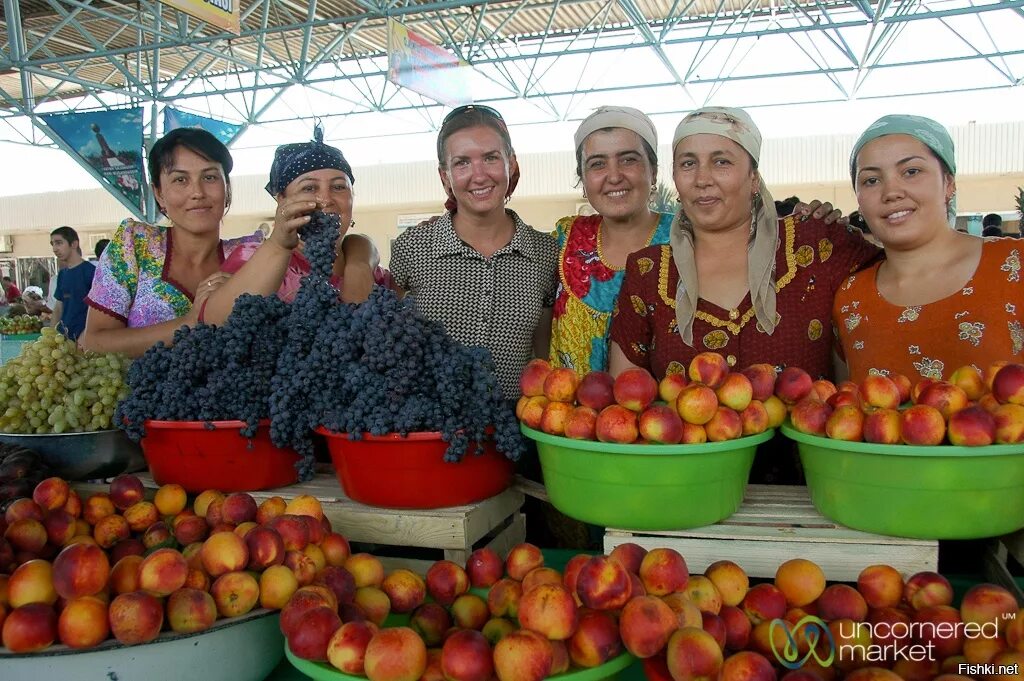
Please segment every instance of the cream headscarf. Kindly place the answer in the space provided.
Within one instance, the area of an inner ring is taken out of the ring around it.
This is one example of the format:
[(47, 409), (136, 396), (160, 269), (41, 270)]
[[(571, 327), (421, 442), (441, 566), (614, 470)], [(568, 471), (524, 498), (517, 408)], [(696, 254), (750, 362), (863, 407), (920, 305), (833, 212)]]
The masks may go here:
[[(752, 207), (751, 237), (748, 247), (748, 284), (755, 315), (766, 334), (773, 334), (776, 324), (776, 293), (774, 275), (775, 258), (778, 245), (778, 218), (773, 198), (767, 189), (762, 177), (759, 181), (758, 193), (753, 196)], [(693, 348), (693, 322), (699, 297), (699, 291), (695, 261), (693, 225), (680, 207), (671, 230), (671, 242), (673, 257), (679, 276), (676, 294), (676, 313), (678, 329), (684, 343)], [(735, 108), (707, 107), (688, 114), (677, 127), (673, 139), (673, 152), (681, 140), (696, 134), (713, 134), (732, 140), (746, 150), (753, 160), (755, 172), (759, 161), (761, 138), (759, 130), (745, 111)]]
[(635, 108), (618, 106), (600, 106), (585, 119), (581, 123), (574, 136), (575, 147), (578, 152), (586, 137), (595, 131), (610, 128), (623, 128), (634, 132), (644, 140), (656, 154), (658, 149), (657, 131), (652, 121), (647, 115)]

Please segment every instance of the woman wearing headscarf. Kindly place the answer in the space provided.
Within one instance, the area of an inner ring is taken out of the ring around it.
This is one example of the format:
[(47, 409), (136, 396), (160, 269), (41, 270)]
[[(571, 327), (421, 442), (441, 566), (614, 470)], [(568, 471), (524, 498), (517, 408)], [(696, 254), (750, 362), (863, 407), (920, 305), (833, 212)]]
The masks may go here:
[(412, 296), (417, 309), (426, 317), (441, 322), (452, 337), (464, 344), (489, 348), (506, 399), (519, 398), (519, 374), (532, 357), (548, 357), (551, 309), (555, 291), (556, 246), (553, 238), (530, 227), (504, 205), (518, 182), (519, 170), (506, 124), (498, 111), (486, 106), (472, 105), (457, 107), (445, 117), (437, 138), (438, 172), (447, 198), (445, 214), (419, 228), (406, 230), (392, 245), (390, 268), (397, 286)]
[(170, 343), (176, 330), (196, 323), (203, 303), (229, 276), (219, 271), (224, 260), (245, 243), (262, 241), (260, 234), (226, 241), (220, 238), (221, 223), (231, 201), (230, 172), (234, 163), (226, 147), (210, 133), (196, 128), (177, 128), (155, 142), (147, 158), (152, 188), (161, 212), (169, 219), (169, 225), (153, 225), (128, 219), (122, 223), (98, 264), (86, 303), (89, 307), (85, 331), (78, 342), (86, 349), (103, 352), (120, 352), (132, 357), (139, 356), (159, 341)]
[(758, 166), (762, 136), (747, 113), (740, 109), (709, 107), (690, 113), (678, 124), (673, 141), (673, 178), (681, 205), (671, 228), (670, 244), (645, 248), (628, 257), (625, 277), (612, 320), (610, 370), (614, 375), (631, 366), (646, 367), (659, 379), (667, 373), (684, 371), (695, 354), (706, 351), (722, 353), (730, 366), (742, 368), (755, 363), (801, 367), (815, 377), (832, 377), (832, 332), (830, 316), (834, 294), (847, 275), (877, 258), (879, 251), (856, 232), (803, 214), (779, 218)]
[(981, 369), (996, 360), (1020, 361), (1024, 343), (1024, 299), (1019, 242), (1008, 238), (983, 238), (956, 231), (956, 168), (953, 141), (944, 127), (932, 119), (906, 115), (887, 115), (874, 122), (858, 139), (851, 155), (850, 170), (861, 213), (885, 249), (885, 260), (846, 279), (836, 296), (833, 317), (852, 379), (858, 381), (873, 372), (896, 372), (916, 381), (921, 378), (946, 379), (959, 367), (972, 364)]
[(277, 201), (274, 226), (270, 236), (263, 245), (250, 245), (236, 251), (221, 267), (222, 271), (233, 275), (209, 300), (202, 312), (202, 321), (217, 323), (226, 319), (237, 297), (245, 292), (266, 295), (275, 293), (286, 302), (293, 300), (302, 279), (312, 269), (302, 253), (298, 230), (309, 222), (311, 212), (318, 210), (339, 216), (341, 231), (331, 283), (339, 290), (342, 301), (359, 303), (365, 300), (374, 284), (392, 286), (389, 273), (377, 265), (372, 241), (361, 235), (345, 235), (351, 226), (354, 203), (354, 175), (351, 167), (340, 150), (324, 143), (322, 128), (316, 126), (313, 141), (280, 146), (276, 151), (266, 189)]

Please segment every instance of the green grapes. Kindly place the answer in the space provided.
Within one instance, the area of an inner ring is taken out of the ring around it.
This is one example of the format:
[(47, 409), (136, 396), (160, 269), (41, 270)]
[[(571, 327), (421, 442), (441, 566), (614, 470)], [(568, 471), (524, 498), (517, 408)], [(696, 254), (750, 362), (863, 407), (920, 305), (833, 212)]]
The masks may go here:
[(0, 368), (0, 404), (5, 408), (0, 414), (0, 432), (45, 434), (78, 432), (110, 429), (117, 402), (127, 395), (128, 390), (124, 379), (130, 362), (125, 357), (83, 352), (71, 341), (51, 328), (42, 328), (40, 339), (23, 347), (19, 355)]

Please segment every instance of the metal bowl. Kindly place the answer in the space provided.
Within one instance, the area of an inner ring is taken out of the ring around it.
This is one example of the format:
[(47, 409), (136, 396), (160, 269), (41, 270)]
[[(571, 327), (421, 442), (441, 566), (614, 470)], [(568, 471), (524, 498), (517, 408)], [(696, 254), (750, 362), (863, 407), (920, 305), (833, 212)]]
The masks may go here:
[(37, 452), (41, 458), (52, 470), (54, 474), (69, 480), (86, 480), (114, 476), (130, 470), (140, 470), (146, 468), (139, 445), (134, 443), (120, 430), (112, 430), (59, 434), (22, 434), (0, 433), (0, 443), (18, 445)]

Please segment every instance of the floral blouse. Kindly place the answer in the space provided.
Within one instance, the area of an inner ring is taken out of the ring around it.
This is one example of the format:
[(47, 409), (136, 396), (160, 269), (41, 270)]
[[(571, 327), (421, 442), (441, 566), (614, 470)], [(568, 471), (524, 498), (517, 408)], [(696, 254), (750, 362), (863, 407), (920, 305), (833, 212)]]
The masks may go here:
[[(607, 371), (609, 342), (608, 337), (612, 314), (625, 274), (625, 268), (614, 268), (606, 264), (601, 253), (600, 235), (601, 215), (586, 216), (569, 216), (558, 221), (554, 235), (559, 247), (558, 274), (558, 287), (553, 311), (550, 356), (553, 366), (573, 368), (581, 376), (592, 370)], [(668, 244), (673, 217), (671, 213), (663, 213), (650, 236), (647, 246)]]
[(947, 379), (960, 366), (973, 365), (980, 370), (996, 360), (1021, 361), (1024, 339), (1021, 316), (1024, 311), (1024, 285), (1021, 281), (1021, 240), (997, 237), (984, 240), (981, 259), (975, 272), (960, 291), (930, 304), (906, 307), (890, 304), (875, 286), (879, 264), (848, 277), (835, 296), (832, 318), (852, 380), (859, 381), (871, 373), (900, 373), (915, 381), (920, 378)]
[[(191, 310), (193, 299), (190, 293), (170, 276), (173, 230), (167, 226), (150, 224), (129, 219), (122, 222), (110, 243), (101, 256), (86, 304), (123, 322), (129, 328), (145, 327), (179, 318)], [(234, 250), (247, 243), (260, 243), (263, 235), (258, 232), (250, 236), (221, 241), (219, 257), (222, 263)]]

